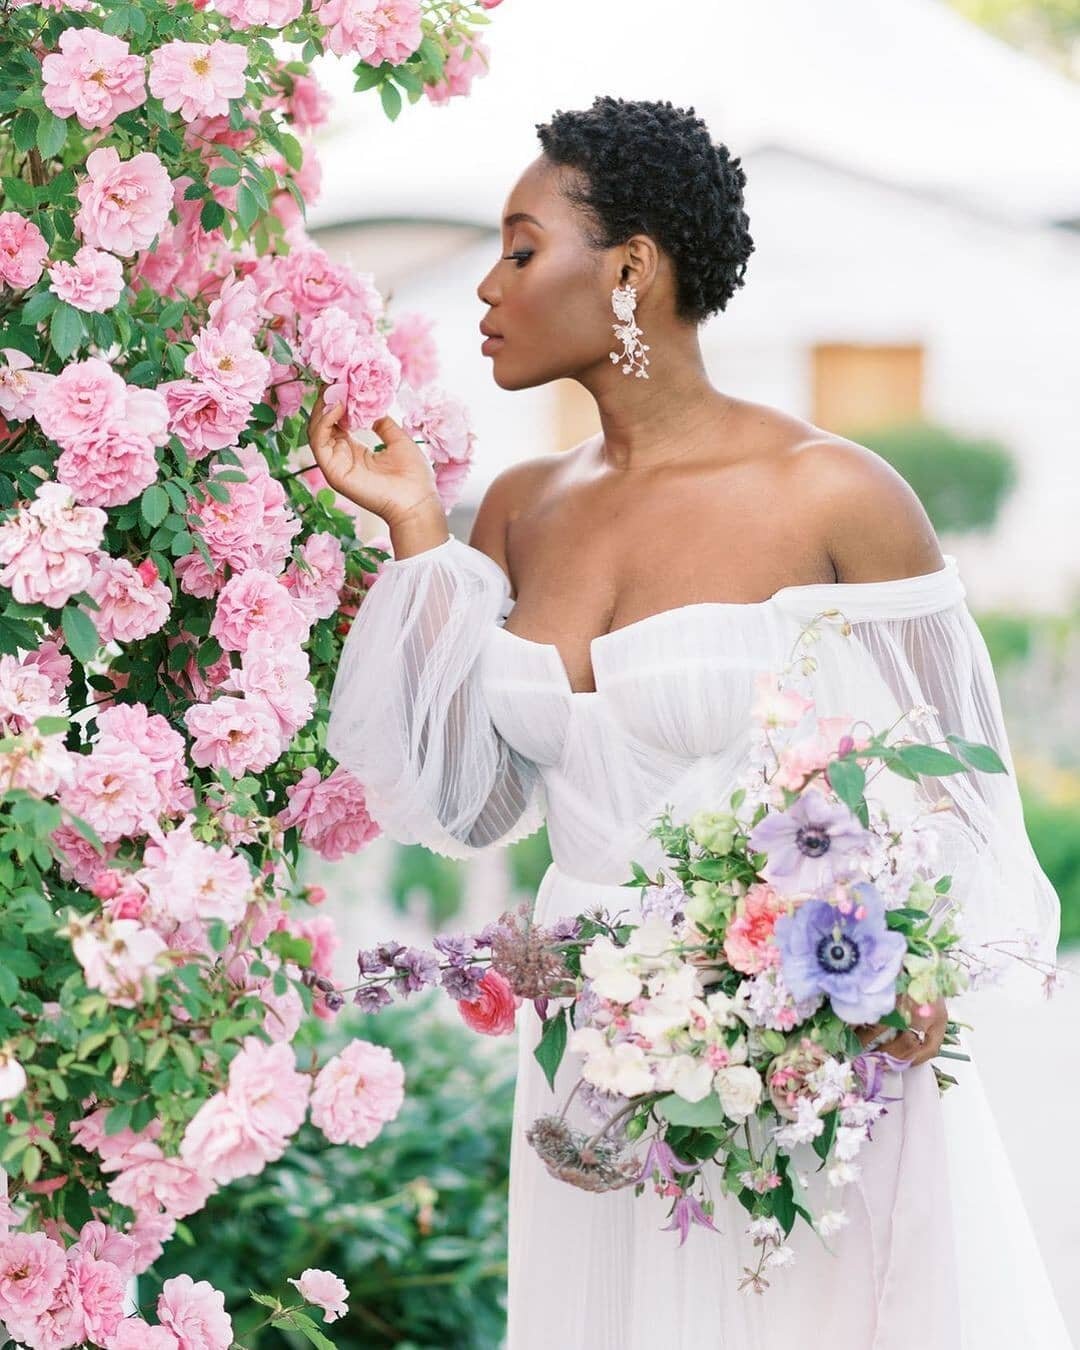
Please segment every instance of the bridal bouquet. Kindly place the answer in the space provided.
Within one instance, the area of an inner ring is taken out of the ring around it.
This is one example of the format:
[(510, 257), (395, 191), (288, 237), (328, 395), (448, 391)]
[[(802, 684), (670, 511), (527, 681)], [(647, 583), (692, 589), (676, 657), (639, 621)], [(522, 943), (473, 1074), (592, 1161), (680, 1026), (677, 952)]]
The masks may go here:
[[(962, 992), (979, 972), (979, 958), (963, 946), (959, 909), (947, 875), (936, 874), (934, 816), (949, 809), (949, 799), (890, 813), (872, 790), (882, 774), (917, 783), (922, 776), (1006, 770), (994, 749), (950, 735), (945, 749), (910, 735), (935, 709), (911, 709), (887, 731), (862, 735), (850, 718), (818, 716), (813, 702), (770, 672), (759, 677), (753, 713), (758, 732), (752, 763), (723, 811), (701, 810), (680, 824), (665, 810), (650, 832), (663, 846), (666, 863), (653, 878), (635, 861), (627, 887), (640, 889), (639, 912), (631, 919), (598, 910), (559, 920), (548, 929), (529, 922), (527, 905), (473, 936), (435, 938), (439, 957), (391, 943), (361, 954), (357, 1001), (370, 1010), (437, 980), (456, 999), (467, 1022), (490, 1034), (513, 1029), (517, 1005), (531, 998), (545, 1024), (535, 1054), (552, 1087), (567, 1049), (578, 1057), (579, 1076), (560, 1111), (534, 1120), (526, 1136), (554, 1177), (587, 1190), (653, 1187), (672, 1202), (667, 1227), (685, 1239), (692, 1223), (714, 1230), (710, 1179), (749, 1213), (748, 1235), (759, 1252), (742, 1285), (764, 1289), (764, 1272), (793, 1259), (787, 1240), (800, 1217), (826, 1240), (847, 1221), (838, 1201), (813, 1209), (807, 1194), (807, 1167), (824, 1172), (823, 1193), (831, 1198), (858, 1175), (858, 1156), (887, 1105), (888, 1072), (909, 1066), (883, 1047), (909, 1024), (909, 1013)], [(596, 1129), (577, 1128), (566, 1116), (575, 1095)], [(950, 1022), (940, 1056), (957, 1058), (957, 1024)], [(934, 1065), (941, 1090), (956, 1080)]]

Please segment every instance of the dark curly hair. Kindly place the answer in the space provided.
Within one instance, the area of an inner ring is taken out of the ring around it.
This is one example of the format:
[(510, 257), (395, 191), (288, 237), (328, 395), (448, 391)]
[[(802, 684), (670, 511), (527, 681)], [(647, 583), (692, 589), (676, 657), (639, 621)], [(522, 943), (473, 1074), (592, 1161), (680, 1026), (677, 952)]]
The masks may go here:
[(694, 115), (694, 108), (677, 109), (668, 101), (630, 101), (601, 94), (588, 110), (557, 111), (549, 122), (534, 124), (547, 159), (583, 171), (586, 186), (567, 180), (562, 189), (569, 200), (587, 211), (586, 239), (597, 250), (618, 246), (635, 233), (649, 234), (673, 259), (677, 281), (676, 311), (680, 318), (699, 321), (722, 309), (743, 281), (747, 261), (754, 248), (743, 203), (745, 173), (724, 144), (714, 144), (703, 120)]

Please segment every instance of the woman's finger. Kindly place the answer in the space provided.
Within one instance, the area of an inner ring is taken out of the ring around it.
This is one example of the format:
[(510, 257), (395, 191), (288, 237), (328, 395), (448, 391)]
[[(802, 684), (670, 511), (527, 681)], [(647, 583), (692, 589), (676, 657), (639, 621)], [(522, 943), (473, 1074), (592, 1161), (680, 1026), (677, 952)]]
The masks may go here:
[(328, 444), (330, 431), (337, 424), (344, 412), (344, 404), (339, 403), (326, 410), (315, 423), (312, 429), (312, 443)]

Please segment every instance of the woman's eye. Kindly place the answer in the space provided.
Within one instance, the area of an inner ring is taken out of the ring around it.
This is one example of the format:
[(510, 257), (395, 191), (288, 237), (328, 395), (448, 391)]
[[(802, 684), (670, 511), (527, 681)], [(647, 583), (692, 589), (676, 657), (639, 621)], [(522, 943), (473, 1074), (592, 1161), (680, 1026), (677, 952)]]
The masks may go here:
[(503, 256), (508, 259), (512, 258), (517, 260), (517, 267), (523, 266), (528, 259), (532, 256), (532, 250), (518, 250)]

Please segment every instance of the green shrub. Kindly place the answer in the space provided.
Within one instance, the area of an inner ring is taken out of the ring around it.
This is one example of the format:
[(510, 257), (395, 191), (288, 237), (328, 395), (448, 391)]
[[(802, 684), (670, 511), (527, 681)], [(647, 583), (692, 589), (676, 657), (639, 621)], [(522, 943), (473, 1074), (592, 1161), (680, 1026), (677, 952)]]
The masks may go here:
[(956, 533), (988, 530), (994, 523), (1004, 500), (1016, 482), (1016, 463), (1007, 449), (995, 440), (965, 438), (939, 425), (917, 422), (882, 427), (855, 429), (843, 434), (880, 454), (906, 479), (919, 497), (936, 531)]
[(1080, 942), (1080, 784), (1074, 800), (1055, 801), (1041, 794), (1037, 789), (1021, 781), (1025, 820), (1033, 848), (1044, 870), (1060, 897), (1062, 906), (1062, 946)]
[[(278, 1330), (249, 1331), (261, 1314), (247, 1299), (250, 1287), (293, 1300), (296, 1291), (284, 1281), (310, 1266), (333, 1270), (350, 1286), (349, 1313), (328, 1330), (340, 1350), (495, 1350), (505, 1333), (506, 1215), (514, 1066), (512, 1039), (483, 1040), (447, 1015), (446, 995), (435, 991), (367, 1018), (346, 1008), (335, 1025), (316, 1027), (308, 1038), (323, 1059), (354, 1035), (387, 1045), (406, 1068), (406, 1097), (399, 1115), (363, 1150), (332, 1146), (307, 1123), (285, 1157), (258, 1176), (231, 1184), (186, 1222), (194, 1245), (175, 1239), (150, 1274), (140, 1278), (140, 1299), (156, 1296), (156, 1281), (184, 1271), (223, 1290), (235, 1323), (235, 1338), (251, 1350), (283, 1350), (303, 1343)], [(424, 1214), (426, 1186), (437, 1191), (428, 1221)]]

